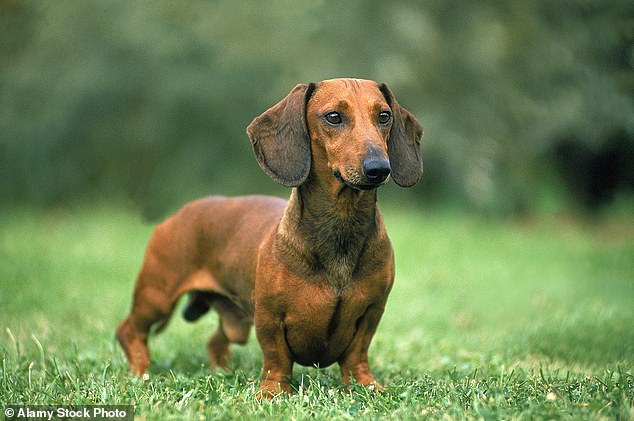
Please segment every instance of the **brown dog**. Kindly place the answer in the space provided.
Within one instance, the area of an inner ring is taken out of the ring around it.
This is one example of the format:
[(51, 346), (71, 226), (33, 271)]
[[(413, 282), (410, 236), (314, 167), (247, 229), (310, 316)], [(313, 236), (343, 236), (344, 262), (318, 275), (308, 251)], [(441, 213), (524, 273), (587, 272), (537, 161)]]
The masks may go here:
[(253, 322), (263, 354), (263, 375), (259, 396), (270, 397), (281, 391), (289, 392), (293, 362), (324, 367), (338, 361), (345, 384), (349, 384), (351, 376), (360, 384), (381, 387), (371, 374), (368, 363), (368, 348), (383, 312), (394, 279), (394, 256), (376, 201), (376, 188), (386, 182), (390, 174), (396, 183), (405, 187), (415, 185), (422, 173), (420, 146), (422, 129), (414, 117), (399, 105), (386, 85), (358, 79), (335, 79), (308, 85), (299, 84), (284, 99), (255, 119), (247, 129), (258, 163), (274, 181), (293, 188), (289, 201), (261, 196), (234, 198), (210, 197), (190, 203), (156, 228), (149, 243), (142, 269), (138, 277), (131, 312), (118, 328), (117, 337), (125, 352), (132, 372), (142, 375), (149, 365), (148, 334), (152, 325), (165, 326), (180, 296), (189, 292), (190, 299), (184, 315), (187, 320), (195, 320), (212, 307), (219, 313), (219, 328), (207, 344), (211, 366), (227, 367), (230, 343), (246, 343)]

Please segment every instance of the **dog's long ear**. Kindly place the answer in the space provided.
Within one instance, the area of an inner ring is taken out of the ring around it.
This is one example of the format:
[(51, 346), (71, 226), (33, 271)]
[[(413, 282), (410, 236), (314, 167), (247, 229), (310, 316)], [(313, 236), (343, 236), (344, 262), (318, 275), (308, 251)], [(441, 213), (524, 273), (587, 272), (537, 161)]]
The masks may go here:
[(390, 89), (384, 83), (380, 83), (379, 88), (391, 108), (393, 117), (393, 121), (388, 142), (388, 154), (392, 171), (392, 177), (397, 184), (403, 187), (410, 187), (417, 183), (422, 174), (422, 158), (420, 148), (420, 144), (423, 133), (423, 129), (414, 116), (397, 102)]
[(287, 187), (295, 187), (301, 185), (306, 179), (309, 173), (311, 164), (311, 151), (305, 116), (306, 104), (314, 89), (314, 85), (299, 84), (281, 101), (254, 119), (247, 128), (247, 133), (251, 141), (257, 161), (264, 172), (271, 177), (274, 181)]

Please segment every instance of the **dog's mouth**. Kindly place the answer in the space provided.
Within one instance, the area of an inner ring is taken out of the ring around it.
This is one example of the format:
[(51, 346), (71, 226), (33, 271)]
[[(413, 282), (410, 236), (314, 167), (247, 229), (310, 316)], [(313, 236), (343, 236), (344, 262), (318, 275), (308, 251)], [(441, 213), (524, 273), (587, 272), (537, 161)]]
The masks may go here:
[(352, 182), (344, 178), (341, 173), (339, 169), (334, 169), (333, 174), (338, 181), (343, 184), (353, 189), (358, 190), (370, 190), (375, 189), (386, 183), (389, 179), (389, 177), (382, 181), (377, 183), (371, 183), (366, 181), (357, 183), (356, 182)]

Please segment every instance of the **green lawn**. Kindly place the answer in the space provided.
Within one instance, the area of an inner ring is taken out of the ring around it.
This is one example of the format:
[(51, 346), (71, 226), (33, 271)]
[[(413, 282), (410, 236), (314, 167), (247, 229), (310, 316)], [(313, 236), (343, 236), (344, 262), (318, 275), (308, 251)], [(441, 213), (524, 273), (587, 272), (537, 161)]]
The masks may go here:
[(383, 211), (397, 256), (397, 280), (369, 355), (376, 376), (389, 390), (376, 394), (355, 386), (351, 393), (343, 393), (336, 366), (320, 370), (296, 366), (293, 379), (297, 394), (262, 403), (254, 399), (260, 376), (261, 355), (254, 334), (247, 346), (234, 348), (231, 372), (210, 373), (204, 344), (215, 328), (215, 315), (189, 325), (176, 316), (163, 334), (151, 339), (153, 361), (148, 379), (129, 377), (125, 360), (114, 338), (114, 328), (128, 310), (134, 281), (151, 228), (133, 212), (113, 205), (60, 211), (4, 210), (0, 215), (0, 407), (10, 404), (135, 404), (136, 414), (151, 419), (259, 419), (266, 417), (289, 419), (319, 418), (336, 419), (384, 418), (585, 419), (633, 419), (634, 415), (634, 214), (625, 212), (591, 223), (572, 217), (542, 217), (500, 223), (458, 212), (391, 208)]

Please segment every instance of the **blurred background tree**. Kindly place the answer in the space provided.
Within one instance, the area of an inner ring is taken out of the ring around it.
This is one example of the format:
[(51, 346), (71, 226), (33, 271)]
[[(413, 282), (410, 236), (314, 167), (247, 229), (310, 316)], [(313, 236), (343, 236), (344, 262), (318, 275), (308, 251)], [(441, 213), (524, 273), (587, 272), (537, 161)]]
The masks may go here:
[(420, 203), (451, 202), (495, 214), (515, 214), (580, 204), (592, 209), (634, 189), (634, 2), (622, 0), (607, 2), (599, 0), (514, 2), (400, 1), (293, 2), (280, 0), (249, 4), (227, 0), (141, 1), (114, 0), (72, 1), (0, 0), (0, 205), (54, 206), (77, 200), (126, 200), (141, 206), (149, 216), (158, 216), (195, 197), (211, 193), (236, 194), (259, 192), (285, 194), (258, 169), (244, 130), (252, 118), (282, 98), (296, 83), (346, 76), (385, 81), (403, 105), (416, 115), (426, 129), (423, 145), (425, 172), (422, 182), (405, 196)]

